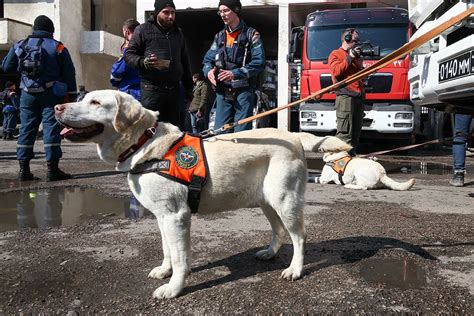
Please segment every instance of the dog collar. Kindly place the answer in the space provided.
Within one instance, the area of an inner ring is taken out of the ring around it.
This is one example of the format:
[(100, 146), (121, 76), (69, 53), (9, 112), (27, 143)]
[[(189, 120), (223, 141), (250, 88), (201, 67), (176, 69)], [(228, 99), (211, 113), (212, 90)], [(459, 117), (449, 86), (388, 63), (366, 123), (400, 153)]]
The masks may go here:
[(119, 163), (123, 162), (127, 159), (140, 148), (150, 139), (155, 135), (157, 126), (158, 126), (158, 121), (156, 121), (153, 127), (146, 129), (145, 131), (140, 137), (137, 143), (131, 146), (119, 155), (118, 160)]

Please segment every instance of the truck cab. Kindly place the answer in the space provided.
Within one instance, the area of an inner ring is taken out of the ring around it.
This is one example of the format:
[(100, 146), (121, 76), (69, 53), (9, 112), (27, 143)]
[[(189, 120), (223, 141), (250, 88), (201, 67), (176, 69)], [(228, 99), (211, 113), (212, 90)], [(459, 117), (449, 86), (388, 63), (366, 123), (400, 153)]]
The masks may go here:
[[(408, 79), (410, 83), (410, 98), (414, 104), (451, 113), (461, 113), (474, 114), (474, 19), (472, 16), (450, 28), (434, 39), (416, 49), (412, 54)], [(413, 0), (409, 2), (409, 18), (418, 29), (411, 38), (416, 38), (458, 14), (462, 13), (474, 5), (474, 1)]]
[[(410, 35), (410, 24), (407, 11), (400, 8), (365, 8), (363, 9), (351, 9), (316, 11), (308, 15), (304, 28), (297, 31), (302, 39), (301, 61), (302, 67), (300, 81), (300, 97), (304, 98), (321, 89), (333, 84), (328, 63), (328, 57), (331, 52), (341, 46), (341, 35), (344, 30), (352, 26), (358, 31), (360, 40), (366, 42), (367, 54), (364, 58), (364, 67), (370, 66), (382, 57), (394, 51), (407, 43)], [(365, 115), (363, 124), (362, 137), (369, 135), (390, 138), (410, 139), (414, 130), (414, 121), (415, 117), (413, 105), (410, 101), (407, 74), (409, 67), (409, 55), (404, 57), (383, 68), (366, 78), (364, 85), (366, 90)], [(335, 93), (329, 93), (324, 95), (318, 100), (302, 103), (299, 109), (299, 126), (301, 131), (320, 133), (332, 133), (336, 132)], [(296, 45), (298, 36), (294, 36), (291, 44)], [(294, 56), (290, 54), (289, 59), (291, 63)], [(292, 47), (292, 52), (297, 52), (297, 48)]]

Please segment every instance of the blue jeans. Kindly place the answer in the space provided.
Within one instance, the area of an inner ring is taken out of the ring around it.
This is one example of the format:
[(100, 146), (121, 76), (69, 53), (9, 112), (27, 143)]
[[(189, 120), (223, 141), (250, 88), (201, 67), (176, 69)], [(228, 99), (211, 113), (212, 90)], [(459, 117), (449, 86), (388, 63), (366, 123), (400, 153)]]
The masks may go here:
[(196, 115), (197, 112), (189, 112), (190, 118), (192, 129), (192, 133), (195, 134), (199, 134), (199, 132), (196, 126), (196, 123), (198, 119)]
[(454, 119), (455, 123), (455, 132), (452, 149), (453, 155), (453, 166), (454, 172), (465, 172), (465, 167), (466, 147), (467, 137), (470, 131), (470, 127), (472, 120), (472, 115), (462, 114), (456, 114)]
[(54, 105), (64, 102), (64, 98), (55, 96), (50, 88), (44, 92), (32, 94), (23, 91), (20, 100), (20, 117), (21, 123), (19, 135), (17, 143), (17, 159), (29, 161), (34, 158), (34, 153), (33, 149), (40, 123), (43, 122), (43, 134), (44, 148), (46, 161), (58, 161), (62, 156), (61, 146), (60, 125), (56, 120), (54, 114)]
[(3, 110), (4, 119), (3, 124), (3, 132), (4, 134), (9, 133), (13, 133), (16, 127), (17, 123), (17, 110), (9, 110), (5, 107)]
[[(255, 104), (255, 94), (253, 88), (246, 88), (236, 90), (236, 97), (235, 101), (226, 101), (223, 93), (216, 93), (216, 113), (214, 129), (221, 128), (223, 125), (244, 119), (253, 115), (253, 111)], [(252, 129), (252, 122), (249, 122), (235, 127), (234, 132)], [(227, 132), (232, 132), (232, 128), (231, 130), (227, 130)]]

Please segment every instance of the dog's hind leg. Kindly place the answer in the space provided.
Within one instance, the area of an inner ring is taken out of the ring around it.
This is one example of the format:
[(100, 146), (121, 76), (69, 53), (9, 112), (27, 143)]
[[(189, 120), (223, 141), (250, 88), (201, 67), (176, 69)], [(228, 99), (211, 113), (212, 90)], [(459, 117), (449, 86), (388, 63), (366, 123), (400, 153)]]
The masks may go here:
[(171, 263), (170, 252), (168, 244), (160, 221), (158, 219), (158, 223), (160, 231), (162, 241), (163, 261), (161, 265), (156, 267), (149, 273), (148, 277), (150, 278), (163, 279), (168, 277), (172, 275), (172, 268)]
[(276, 212), (271, 206), (267, 204), (263, 204), (261, 207), (263, 212), (269, 221), (272, 228), (272, 239), (270, 244), (268, 248), (261, 250), (256, 253), (256, 258), (262, 260), (269, 260), (274, 258), (284, 242), (284, 238), (286, 234), (286, 231), (281, 219)]
[(190, 238), (191, 212), (185, 200), (175, 204), (179, 205), (179, 211), (169, 209), (159, 218), (161, 227), (164, 233), (166, 241), (169, 247), (171, 263), (173, 272), (171, 277), (169, 283), (163, 285), (156, 289), (153, 294), (153, 298), (172, 298), (177, 296), (183, 289), (185, 282), (186, 275), (189, 273), (191, 264), (190, 251)]

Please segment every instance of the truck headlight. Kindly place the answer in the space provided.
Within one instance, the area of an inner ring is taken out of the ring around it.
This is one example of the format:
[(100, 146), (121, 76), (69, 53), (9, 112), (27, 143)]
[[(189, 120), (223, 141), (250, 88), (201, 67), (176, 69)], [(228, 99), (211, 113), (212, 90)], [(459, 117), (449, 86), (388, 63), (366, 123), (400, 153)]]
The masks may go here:
[(396, 113), (395, 115), (395, 119), (412, 119), (413, 117), (413, 113)]
[(304, 118), (316, 118), (316, 112), (301, 112), (301, 117)]

